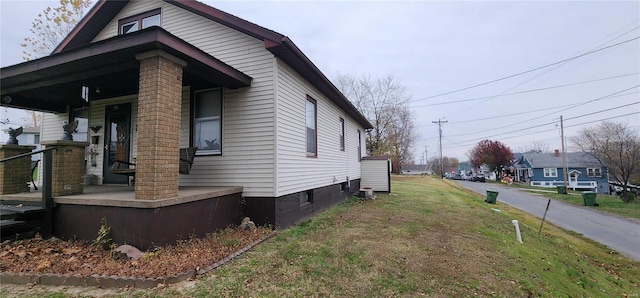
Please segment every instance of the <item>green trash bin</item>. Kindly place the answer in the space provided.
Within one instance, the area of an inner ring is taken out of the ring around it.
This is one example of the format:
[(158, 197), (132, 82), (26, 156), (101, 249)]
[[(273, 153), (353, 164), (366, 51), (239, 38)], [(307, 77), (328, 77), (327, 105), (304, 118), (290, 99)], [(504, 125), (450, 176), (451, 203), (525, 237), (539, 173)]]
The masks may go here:
[(596, 203), (596, 197), (597, 193), (591, 191), (587, 191), (581, 193), (583, 199), (584, 205), (585, 206), (598, 206)]
[(557, 186), (557, 193), (560, 194), (567, 194), (567, 189), (563, 186)]
[(488, 190), (486, 191), (487, 195), (487, 199), (484, 201), (491, 204), (496, 204), (497, 197), (499, 193), (495, 191), (490, 191)]

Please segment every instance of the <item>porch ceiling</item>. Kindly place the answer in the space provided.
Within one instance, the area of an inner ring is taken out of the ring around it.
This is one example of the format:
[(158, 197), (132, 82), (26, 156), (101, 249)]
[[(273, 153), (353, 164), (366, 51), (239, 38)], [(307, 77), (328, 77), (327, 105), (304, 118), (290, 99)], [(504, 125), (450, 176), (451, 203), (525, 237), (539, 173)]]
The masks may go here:
[[(183, 70), (183, 85), (202, 86), (221, 86), (233, 89), (250, 86), (252, 78), (158, 27), (152, 27), (141, 31), (115, 37), (31, 61), (0, 69), (0, 105), (9, 107), (50, 112), (66, 112), (66, 106), (77, 108), (87, 105), (81, 94), (82, 86), (89, 86), (89, 97), (90, 101), (138, 93), (139, 62), (134, 55), (144, 52), (159, 49), (186, 61), (187, 65)], [(96, 92), (99, 87), (100, 93)]]

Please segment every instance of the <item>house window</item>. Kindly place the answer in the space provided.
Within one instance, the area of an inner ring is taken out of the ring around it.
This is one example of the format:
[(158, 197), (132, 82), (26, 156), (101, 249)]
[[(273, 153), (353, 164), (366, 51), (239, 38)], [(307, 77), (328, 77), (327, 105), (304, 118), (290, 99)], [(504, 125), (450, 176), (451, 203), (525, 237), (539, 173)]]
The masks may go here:
[(34, 144), (39, 144), (40, 142), (40, 134), (34, 134)]
[(543, 169), (544, 173), (544, 177), (557, 177), (557, 168), (545, 168)]
[(161, 22), (161, 9), (159, 8), (154, 10), (143, 13), (133, 16), (122, 19), (118, 21), (119, 34), (125, 34), (133, 32), (147, 28), (153, 26), (160, 26)]
[(313, 202), (313, 190), (308, 190), (300, 193), (300, 197), (299, 200), (300, 206), (301, 206), (314, 203)]
[(341, 192), (345, 192), (349, 191), (349, 185), (348, 181), (344, 181), (346, 182), (342, 182), (340, 186), (341, 186)]
[(601, 168), (587, 168), (587, 176), (592, 177), (602, 177), (602, 175)]
[(340, 118), (340, 126), (339, 130), (340, 138), (340, 150), (343, 151), (345, 150), (345, 124), (344, 119)]
[(318, 156), (317, 155), (317, 102), (313, 99), (307, 96), (306, 105), (306, 150), (307, 156), (314, 157)]
[(359, 130), (357, 130), (358, 140), (357, 148), (358, 156), (358, 161), (360, 161), (362, 157), (361, 150), (361, 142), (362, 144), (361, 137), (361, 131)]
[(221, 118), (222, 116), (222, 90), (219, 88), (195, 92), (193, 108), (193, 146), (198, 148), (197, 155), (216, 154), (220, 154), (222, 142), (221, 138), (222, 134)]

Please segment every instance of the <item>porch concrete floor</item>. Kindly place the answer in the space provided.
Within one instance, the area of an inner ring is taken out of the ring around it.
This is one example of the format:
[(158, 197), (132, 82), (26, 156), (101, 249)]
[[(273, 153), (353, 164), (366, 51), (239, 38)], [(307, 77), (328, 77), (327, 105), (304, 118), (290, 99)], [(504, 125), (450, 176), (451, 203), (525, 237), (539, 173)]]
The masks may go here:
[[(54, 203), (60, 204), (90, 205), (139, 208), (153, 208), (164, 207), (183, 203), (218, 197), (234, 194), (242, 193), (242, 187), (237, 186), (221, 187), (179, 187), (177, 197), (153, 200), (139, 200), (135, 199), (134, 186), (112, 185), (92, 185), (84, 188), (84, 192), (80, 194), (64, 196), (58, 196), (53, 198)], [(41, 190), (28, 192), (14, 194), (0, 195), (0, 201), (9, 201), (32, 202), (37, 203), (41, 202), (42, 196)]]

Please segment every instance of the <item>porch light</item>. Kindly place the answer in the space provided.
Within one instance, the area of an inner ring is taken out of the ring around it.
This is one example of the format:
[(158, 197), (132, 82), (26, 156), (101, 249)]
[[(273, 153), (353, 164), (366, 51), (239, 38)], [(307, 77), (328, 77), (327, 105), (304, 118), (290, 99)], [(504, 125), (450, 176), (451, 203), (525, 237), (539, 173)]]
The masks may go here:
[(89, 100), (89, 87), (83, 84), (81, 92), (81, 96), (84, 100), (88, 102)]

